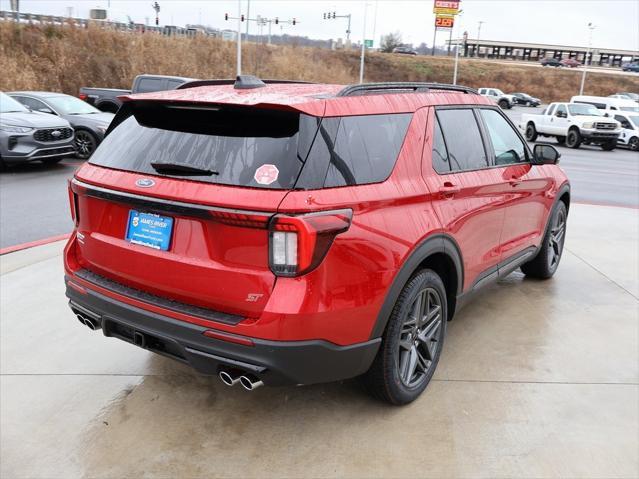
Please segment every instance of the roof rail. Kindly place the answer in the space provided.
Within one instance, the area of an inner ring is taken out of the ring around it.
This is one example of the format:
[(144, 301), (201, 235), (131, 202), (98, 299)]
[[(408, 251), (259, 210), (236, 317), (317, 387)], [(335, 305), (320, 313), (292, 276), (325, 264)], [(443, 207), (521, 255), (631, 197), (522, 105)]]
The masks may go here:
[[(175, 89), (185, 89), (203, 86), (235, 85), (238, 79), (211, 79), (209, 80), (195, 80), (184, 83)], [(309, 84), (313, 82), (311, 82), (294, 80), (265, 79), (260, 81), (265, 84)]]
[(380, 83), (369, 83), (349, 85), (336, 94), (337, 97), (353, 96), (358, 96), (372, 94), (395, 93), (418, 92), (423, 93), (432, 90), (440, 90), (455, 91), (470, 94), (478, 94), (476, 90), (468, 87), (441, 83), (415, 82), (384, 82)]

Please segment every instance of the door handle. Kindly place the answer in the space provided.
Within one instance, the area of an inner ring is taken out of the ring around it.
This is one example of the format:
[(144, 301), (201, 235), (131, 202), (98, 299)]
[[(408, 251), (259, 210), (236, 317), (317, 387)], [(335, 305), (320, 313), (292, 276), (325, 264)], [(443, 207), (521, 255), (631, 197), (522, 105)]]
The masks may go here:
[(449, 198), (453, 196), (460, 191), (460, 187), (452, 183), (447, 181), (439, 189), (441, 196), (445, 198)]

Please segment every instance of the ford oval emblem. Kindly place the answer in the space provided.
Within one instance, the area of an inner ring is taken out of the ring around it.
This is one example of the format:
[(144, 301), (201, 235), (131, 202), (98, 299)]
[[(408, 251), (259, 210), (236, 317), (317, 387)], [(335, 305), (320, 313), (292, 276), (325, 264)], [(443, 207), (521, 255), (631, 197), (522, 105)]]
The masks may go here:
[(141, 178), (136, 181), (136, 186), (144, 188), (148, 188), (153, 186), (155, 185), (155, 181), (151, 179), (147, 178)]

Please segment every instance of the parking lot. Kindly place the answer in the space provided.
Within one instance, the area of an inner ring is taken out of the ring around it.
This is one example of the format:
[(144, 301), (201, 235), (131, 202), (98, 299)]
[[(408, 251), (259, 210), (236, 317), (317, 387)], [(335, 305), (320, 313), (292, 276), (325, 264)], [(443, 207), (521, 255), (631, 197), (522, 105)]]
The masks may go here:
[[(577, 151), (560, 146), (561, 164), (572, 182), (572, 200), (566, 244), (561, 266), (552, 281), (533, 281), (517, 271), (490, 288), (458, 314), (449, 325), (441, 362), (425, 394), (407, 407), (393, 408), (369, 398), (357, 380), (305, 387), (263, 388), (253, 392), (224, 386), (217, 377), (202, 377), (184, 365), (81, 327), (67, 306), (64, 289), (60, 241), (0, 256), (0, 399), (1, 439), (0, 476), (13, 478), (86, 477), (477, 477), (639, 477), (639, 228), (639, 154), (621, 149), (608, 152), (586, 145)], [(81, 162), (70, 158), (55, 166), (28, 165), (0, 174), (0, 249), (69, 232), (70, 228), (66, 183)], [(515, 122), (520, 114), (534, 109), (517, 107), (507, 112)]]
[[(66, 233), (72, 226), (68, 211), (67, 181), (82, 161), (68, 158), (57, 165), (28, 164), (0, 174), (0, 201), (3, 207), (0, 211), (0, 249)], [(639, 208), (639, 154), (620, 148), (607, 153), (594, 146), (583, 146), (577, 150), (558, 146), (562, 156), (560, 164), (571, 180), (573, 201)], [(506, 112), (516, 125), (522, 113), (540, 113), (543, 108), (514, 107)], [(37, 221), (25, 221), (35, 211), (39, 212)]]
[(216, 377), (203, 377), (176, 362), (91, 331), (79, 324), (65, 303), (60, 242), (2, 256), (0, 281), (1, 357), (1, 477), (391, 477), (637, 477), (639, 470), (638, 410), (639, 392), (639, 280), (637, 270), (639, 233), (636, 209), (574, 204), (571, 209), (566, 250), (557, 275), (549, 281), (526, 280), (518, 271), (489, 289), (450, 322), (444, 352), (433, 381), (423, 396), (406, 408), (389, 407), (366, 396), (357, 380), (308, 387), (262, 388), (254, 392), (224, 386)]

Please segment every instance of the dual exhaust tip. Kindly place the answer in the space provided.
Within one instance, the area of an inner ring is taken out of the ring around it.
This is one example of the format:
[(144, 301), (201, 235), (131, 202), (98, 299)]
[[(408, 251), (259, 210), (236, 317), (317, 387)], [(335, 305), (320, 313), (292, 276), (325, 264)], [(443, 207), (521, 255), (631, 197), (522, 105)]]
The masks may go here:
[[(252, 375), (246, 374), (241, 374), (240, 372), (234, 371), (221, 370), (219, 373), (220, 380), (227, 386), (235, 386), (238, 382), (248, 391), (252, 391), (264, 385), (264, 382)], [(80, 323), (95, 331), (96, 330), (101, 329), (100, 321), (81, 313), (75, 313)]]
[(81, 323), (86, 326), (95, 331), (96, 330), (101, 329), (100, 321), (83, 314), (79, 313), (76, 313), (76, 316)]
[(258, 387), (263, 386), (263, 382), (254, 376), (241, 374), (237, 372), (223, 370), (219, 372), (219, 378), (225, 385), (230, 386), (235, 386), (238, 382), (248, 391), (252, 391)]

